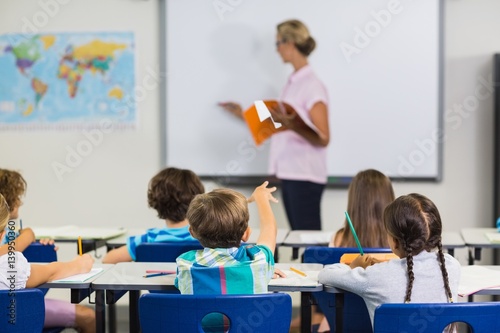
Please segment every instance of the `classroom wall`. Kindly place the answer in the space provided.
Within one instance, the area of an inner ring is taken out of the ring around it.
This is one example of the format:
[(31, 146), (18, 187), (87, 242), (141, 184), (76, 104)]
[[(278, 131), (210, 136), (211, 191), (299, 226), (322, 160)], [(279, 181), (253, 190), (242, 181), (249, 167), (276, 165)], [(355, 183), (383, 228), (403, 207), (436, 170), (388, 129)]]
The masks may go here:
[[(146, 193), (148, 180), (161, 168), (161, 131), (159, 102), (161, 91), (152, 88), (143, 99), (137, 101), (140, 123), (136, 131), (116, 131), (104, 135), (103, 139), (81, 163), (59, 181), (51, 166), (53, 161), (64, 162), (69, 148), (74, 148), (82, 140), (86, 140), (82, 131), (48, 131), (0, 132), (0, 167), (20, 170), (28, 182), (28, 192), (21, 211), (24, 224), (52, 226), (68, 224), (92, 226), (122, 226), (127, 227), (152, 226), (158, 222), (153, 211), (147, 208)], [(445, 0), (445, 88), (444, 103), (446, 111), (444, 126), (443, 180), (439, 183), (396, 183), (394, 187), (397, 195), (413, 192), (423, 193), (435, 201), (441, 212), (445, 230), (456, 231), (463, 227), (491, 226), (493, 222), (493, 141), (493, 102), (490, 85), (483, 83), (490, 81), (493, 53), (500, 51), (500, 40), (496, 32), (500, 31), (500, 21), (497, 16), (500, 11), (500, 2), (496, 0)], [(136, 84), (140, 85), (151, 71), (159, 72), (159, 0), (140, 1), (136, 0), (1, 0), (0, 5), (0, 33), (22, 32), (27, 20), (31, 21), (49, 8), (52, 15), (35, 27), (41, 32), (82, 31), (136, 31)], [(346, 205), (346, 189), (328, 189), (325, 194), (322, 207), (324, 229), (337, 229), (340, 225)], [(275, 210), (280, 226), (287, 227), (283, 206), (278, 203)], [(251, 189), (241, 188), (247, 195)], [(208, 190), (216, 185), (207, 183)], [(425, 153), (425, 147), (415, 147)], [(255, 217), (255, 208), (250, 213)], [(464, 251), (459, 254), (465, 259)], [(252, 219), (251, 225), (258, 222)]]

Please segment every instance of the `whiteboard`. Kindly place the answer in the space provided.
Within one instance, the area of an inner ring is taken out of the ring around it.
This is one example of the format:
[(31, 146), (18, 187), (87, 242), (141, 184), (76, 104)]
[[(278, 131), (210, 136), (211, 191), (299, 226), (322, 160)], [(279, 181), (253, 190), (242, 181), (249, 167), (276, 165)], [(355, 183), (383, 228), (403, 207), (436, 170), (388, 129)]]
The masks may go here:
[(219, 101), (237, 101), (246, 109), (256, 100), (278, 98), (293, 67), (283, 63), (276, 50), (276, 24), (294, 18), (305, 22), (318, 45), (308, 60), (329, 91), (329, 116), (331, 140), (328, 149), (328, 163), (329, 183), (344, 183), (362, 169), (376, 168), (392, 178), (437, 181), (441, 179), (442, 124), (442, 0), (251, 0), (163, 0), (162, 5), (162, 62), (165, 80), (163, 105), (164, 113), (164, 158), (166, 165), (188, 168), (205, 177), (245, 180), (267, 175), (268, 143), (256, 148), (245, 124), (217, 106)]

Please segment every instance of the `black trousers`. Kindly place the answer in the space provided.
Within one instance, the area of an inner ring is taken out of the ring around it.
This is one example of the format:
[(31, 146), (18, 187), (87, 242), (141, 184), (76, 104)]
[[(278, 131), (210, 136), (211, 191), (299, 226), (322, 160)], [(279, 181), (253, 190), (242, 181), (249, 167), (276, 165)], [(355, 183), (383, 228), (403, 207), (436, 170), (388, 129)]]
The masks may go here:
[(321, 230), (321, 200), (325, 185), (307, 181), (285, 180), (281, 180), (281, 186), (284, 205), (289, 223), (292, 230)]

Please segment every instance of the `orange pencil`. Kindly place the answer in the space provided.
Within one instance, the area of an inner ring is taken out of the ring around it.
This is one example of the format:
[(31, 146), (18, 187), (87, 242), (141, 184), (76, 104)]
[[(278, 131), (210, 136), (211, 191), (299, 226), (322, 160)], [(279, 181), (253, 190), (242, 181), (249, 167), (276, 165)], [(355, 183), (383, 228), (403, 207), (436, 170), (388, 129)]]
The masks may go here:
[(290, 267), (290, 270), (296, 273), (305, 277), (307, 276), (305, 272), (304, 274), (304, 272), (292, 267)]
[(80, 235), (78, 238), (78, 252), (81, 257), (83, 253), (82, 252), (82, 240)]

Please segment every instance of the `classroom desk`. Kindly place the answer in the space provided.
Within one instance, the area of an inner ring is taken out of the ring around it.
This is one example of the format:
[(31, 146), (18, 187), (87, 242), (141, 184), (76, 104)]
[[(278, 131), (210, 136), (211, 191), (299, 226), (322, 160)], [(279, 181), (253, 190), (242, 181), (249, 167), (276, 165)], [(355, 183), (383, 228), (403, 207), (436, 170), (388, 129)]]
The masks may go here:
[[(334, 233), (333, 231), (322, 231), (300, 230), (294, 230), (289, 232), (282, 245), (296, 248), (300, 248), (312, 246), (327, 246), (329, 243)], [(443, 248), (447, 250), (450, 255), (454, 256), (454, 249), (459, 248), (465, 248), (466, 243), (459, 232), (445, 232), (442, 233), (442, 242)], [(500, 244), (498, 244), (499, 248)]]
[(447, 250), (448, 253), (452, 256), (454, 256), (454, 250), (457, 248), (465, 248), (466, 245), (464, 240), (460, 232), (447, 231), (443, 231), (442, 234), (442, 244), (443, 248)]
[(83, 282), (48, 282), (41, 285), (36, 288), (43, 288), (66, 289), (70, 289), (71, 293), (70, 299), (71, 303), (78, 304), (86, 298), (92, 293), (91, 283), (98, 278), (104, 274), (107, 270), (111, 269), (115, 265), (109, 264), (94, 264), (93, 267), (96, 268), (103, 268), (103, 271)]
[[(109, 304), (117, 301), (115, 296), (119, 294), (123, 291), (129, 291), (129, 296), (130, 332), (139, 332), (138, 303), (141, 290), (175, 290), (174, 284), (175, 274), (161, 276), (149, 278), (143, 277), (147, 269), (172, 270), (176, 270), (176, 263), (146, 263), (128, 262), (117, 264), (92, 282), (92, 288), (96, 293), (96, 332), (105, 332), (105, 303)], [(322, 285), (318, 284), (313, 287), (309, 286), (305, 287), (297, 286), (270, 286), (269, 291), (297, 292), (301, 292), (306, 295), (301, 296), (301, 307), (306, 307), (309, 311), (302, 310), (303, 315), (304, 326), (308, 324), (308, 330), (302, 330), (302, 332), (310, 332), (311, 319), (310, 310), (311, 292), (322, 290)], [(313, 270), (320, 270), (323, 266), (319, 264), (293, 264), (294, 267), (304, 271)], [(276, 267), (280, 269), (288, 269), (291, 264), (277, 264)]]
[[(82, 227), (67, 225), (69, 226), (55, 227), (32, 227), (33, 230), (37, 239), (46, 238), (51, 238), (58, 242), (67, 242), (78, 243), (78, 236), (82, 238), (82, 249), (83, 253), (89, 252), (106, 245), (107, 241), (111, 239), (119, 236), (127, 232), (127, 229), (123, 228), (118, 228)], [(78, 255), (78, 244), (77, 245), (76, 251)], [(96, 253), (96, 257), (99, 258), (99, 257)]]
[(481, 252), (482, 248), (500, 248), (500, 243), (493, 243), (486, 237), (486, 233), (498, 233), (497, 228), (465, 228), (461, 230), (461, 234), (466, 244), (469, 248), (469, 264), (474, 264), (474, 260), (481, 260)]

